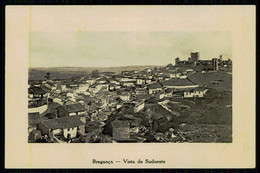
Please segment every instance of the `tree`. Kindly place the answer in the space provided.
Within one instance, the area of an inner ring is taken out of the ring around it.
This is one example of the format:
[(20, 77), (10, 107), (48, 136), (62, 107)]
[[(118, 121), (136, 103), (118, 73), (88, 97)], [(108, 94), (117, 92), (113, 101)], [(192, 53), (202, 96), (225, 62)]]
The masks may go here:
[(48, 80), (50, 79), (50, 72), (47, 72), (45, 77), (47, 81)]
[(158, 68), (156, 67), (154, 67), (153, 71), (156, 72), (158, 71)]
[(95, 70), (93, 70), (91, 74), (92, 78), (96, 78), (99, 77), (99, 72), (96, 68)]

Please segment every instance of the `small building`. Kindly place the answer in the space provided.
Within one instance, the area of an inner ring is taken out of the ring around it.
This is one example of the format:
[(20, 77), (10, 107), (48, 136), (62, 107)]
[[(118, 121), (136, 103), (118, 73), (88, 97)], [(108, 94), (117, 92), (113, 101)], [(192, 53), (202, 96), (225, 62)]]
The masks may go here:
[(37, 113), (37, 112), (41, 114), (42, 113), (46, 111), (48, 107), (47, 102), (48, 97), (48, 93), (45, 91), (40, 87), (33, 86), (33, 87), (28, 88), (28, 112), (31, 113)]
[(136, 81), (137, 86), (138, 85), (142, 85), (145, 84), (145, 80), (141, 78), (137, 78)]
[(33, 130), (29, 133), (28, 140), (30, 142), (35, 141), (41, 138), (41, 131), (39, 130)]
[(53, 81), (49, 80), (47, 81), (46, 82), (44, 85), (51, 90), (53, 90), (57, 89), (57, 83), (56, 85)]
[(116, 88), (115, 89), (116, 85), (115, 83), (110, 83), (109, 86), (109, 91), (113, 91), (117, 89)]
[(148, 93), (147, 89), (145, 88), (136, 88), (135, 91), (136, 95), (144, 95)]
[(64, 117), (52, 119), (44, 121), (39, 124), (39, 128), (41, 131), (42, 135), (50, 135), (48, 136), (57, 135), (62, 135), (64, 138), (69, 139), (77, 137), (77, 135), (84, 135), (85, 133), (85, 126), (83, 122), (81, 121), (79, 117), (75, 116), (66, 116), (68, 117)]
[(141, 102), (137, 102), (134, 107), (134, 112), (138, 112), (142, 110), (143, 108), (144, 110), (145, 104), (142, 100)]
[(159, 91), (161, 92), (156, 93), (155, 97), (160, 100), (161, 99), (163, 99), (166, 95), (163, 91)]
[(111, 123), (113, 130), (112, 134), (114, 139), (117, 141), (122, 141), (131, 139), (130, 138), (130, 126), (129, 122), (125, 121), (122, 121), (117, 119), (111, 122)]
[(133, 81), (123, 81), (125, 82), (121, 82), (121, 86), (126, 87), (134, 87), (135, 86), (135, 82)]
[(200, 87), (201, 88), (198, 88), (187, 91), (184, 92), (184, 98), (193, 98), (197, 97), (200, 98), (204, 97), (208, 89)]
[(122, 101), (118, 102), (116, 105), (116, 109), (117, 109), (121, 108), (124, 104), (124, 102)]
[(156, 82), (148, 85), (147, 86), (149, 93), (150, 94), (154, 94), (158, 92), (163, 90), (163, 87), (161, 83), (160, 82)]
[(82, 105), (78, 103), (74, 104), (72, 104), (60, 106), (57, 109), (58, 118), (59, 117), (72, 116), (81, 115), (86, 113), (85, 107)]
[(129, 92), (124, 92), (120, 94), (120, 99), (124, 101), (129, 101), (131, 96), (131, 93)]

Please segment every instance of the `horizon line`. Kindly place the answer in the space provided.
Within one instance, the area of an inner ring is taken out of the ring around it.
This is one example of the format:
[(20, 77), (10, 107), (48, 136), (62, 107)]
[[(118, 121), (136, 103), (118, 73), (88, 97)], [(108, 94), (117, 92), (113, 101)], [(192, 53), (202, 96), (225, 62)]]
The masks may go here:
[[(102, 67), (98, 66), (100, 67), (90, 66), (65, 66), (49, 67), (27, 67), (30, 68), (112, 68), (127, 67), (133, 67), (137, 66), (141, 67), (150, 66), (155, 66), (153, 67), (158, 66), (156, 67), (163, 66), (167, 66), (168, 64), (164, 65), (136, 65), (120, 66), (108, 66)], [(168, 63), (171, 64), (173, 63)]]

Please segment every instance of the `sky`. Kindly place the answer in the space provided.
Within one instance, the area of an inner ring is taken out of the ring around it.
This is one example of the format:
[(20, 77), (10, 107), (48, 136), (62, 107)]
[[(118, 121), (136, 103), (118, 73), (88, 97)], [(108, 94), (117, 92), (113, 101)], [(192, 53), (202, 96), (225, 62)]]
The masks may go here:
[(175, 58), (178, 57), (182, 60), (188, 59), (191, 52), (200, 52), (200, 59), (209, 59), (216, 58), (223, 54), (223, 59), (232, 58), (232, 37), (231, 32), (158, 32), (87, 32), (79, 31), (75, 32), (31, 32), (31, 67), (63, 67), (67, 66), (72, 67), (112, 67), (138, 65), (166, 65), (170, 63), (174, 64)]

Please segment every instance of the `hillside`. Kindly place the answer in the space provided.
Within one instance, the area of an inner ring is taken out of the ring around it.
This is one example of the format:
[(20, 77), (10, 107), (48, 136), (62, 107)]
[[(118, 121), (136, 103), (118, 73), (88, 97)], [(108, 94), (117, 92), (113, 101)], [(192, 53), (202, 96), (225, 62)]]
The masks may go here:
[(147, 68), (152, 68), (152, 69), (156, 66), (125, 66), (121, 67), (60, 67), (40, 68), (29, 68), (29, 80), (43, 80), (47, 72), (50, 72), (52, 77), (55, 79), (65, 79), (70, 78), (73, 76), (88, 76), (92, 71), (96, 69), (100, 72), (112, 72), (119, 73), (122, 71), (139, 70), (143, 70)]
[[(217, 72), (210, 72), (206, 73), (198, 72), (188, 77), (191, 81), (199, 85), (206, 85), (210, 88), (218, 90), (227, 91), (231, 91), (232, 89), (232, 74), (226, 72), (222, 72), (221, 71)], [(219, 83), (212, 83), (215, 81), (219, 81)]]

